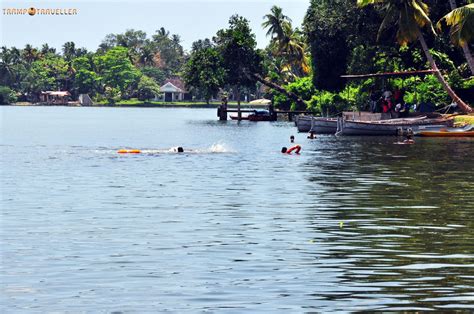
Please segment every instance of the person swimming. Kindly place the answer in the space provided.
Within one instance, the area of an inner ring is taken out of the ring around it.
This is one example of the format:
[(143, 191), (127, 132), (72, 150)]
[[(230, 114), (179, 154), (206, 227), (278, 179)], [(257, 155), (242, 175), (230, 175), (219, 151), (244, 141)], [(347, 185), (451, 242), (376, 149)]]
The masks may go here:
[(295, 139), (295, 138), (292, 134), (290, 137), (290, 143), (294, 143)]
[[(406, 139), (402, 141), (399, 140), (393, 144), (415, 144), (414, 135), (414, 133), (412, 129), (410, 128), (406, 130), (406, 138)], [(398, 128), (397, 131), (397, 136), (401, 137), (402, 136), (405, 134), (404, 130), (402, 128)]]
[(307, 139), (315, 139), (315, 135), (314, 132), (309, 132), (308, 137), (307, 135)]
[(286, 154), (291, 154), (294, 150), (295, 154), (300, 154), (301, 148), (301, 146), (299, 145), (295, 145), (289, 148), (285, 147), (282, 147), (281, 152), (281, 153)]
[(414, 133), (412, 129), (410, 127), (407, 131), (406, 139), (404, 141), (405, 144), (413, 144), (415, 143), (414, 138)]

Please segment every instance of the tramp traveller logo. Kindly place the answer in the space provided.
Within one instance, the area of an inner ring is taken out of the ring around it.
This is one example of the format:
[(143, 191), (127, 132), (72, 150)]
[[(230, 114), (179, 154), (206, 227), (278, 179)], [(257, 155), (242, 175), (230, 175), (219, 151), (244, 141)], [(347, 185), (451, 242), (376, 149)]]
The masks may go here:
[(3, 15), (27, 15), (31, 16), (40, 15), (55, 15), (59, 16), (70, 15), (77, 15), (79, 10), (75, 8), (56, 8), (30, 7), (28, 8), (3, 8)]

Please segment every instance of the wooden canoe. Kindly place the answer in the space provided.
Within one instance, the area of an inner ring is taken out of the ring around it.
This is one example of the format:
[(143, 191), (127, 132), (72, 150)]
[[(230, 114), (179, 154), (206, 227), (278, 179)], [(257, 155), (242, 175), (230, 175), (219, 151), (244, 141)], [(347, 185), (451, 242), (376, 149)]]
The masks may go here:
[(474, 125), (470, 125), (463, 128), (441, 128), (437, 130), (419, 130), (415, 135), (427, 137), (474, 137)]

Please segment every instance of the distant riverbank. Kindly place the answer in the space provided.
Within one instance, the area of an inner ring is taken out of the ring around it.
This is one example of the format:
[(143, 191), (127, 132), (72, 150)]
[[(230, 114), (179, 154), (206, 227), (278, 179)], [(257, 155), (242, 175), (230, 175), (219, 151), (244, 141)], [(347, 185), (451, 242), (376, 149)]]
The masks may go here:
[[(222, 104), (219, 102), (211, 102), (208, 104), (204, 102), (161, 102), (149, 101), (129, 100), (125, 100), (113, 104), (102, 102), (98, 102), (91, 106), (86, 107), (125, 107), (148, 108), (154, 108), (152, 107), (161, 108), (217, 108)], [(58, 106), (81, 107), (80, 103), (58, 104), (32, 103), (30, 102), (17, 102), (10, 105), (17, 106)], [(242, 107), (263, 108), (267, 108), (267, 105), (252, 105), (243, 101), (241, 104)], [(237, 102), (229, 102), (227, 107), (233, 108), (237, 108)]]

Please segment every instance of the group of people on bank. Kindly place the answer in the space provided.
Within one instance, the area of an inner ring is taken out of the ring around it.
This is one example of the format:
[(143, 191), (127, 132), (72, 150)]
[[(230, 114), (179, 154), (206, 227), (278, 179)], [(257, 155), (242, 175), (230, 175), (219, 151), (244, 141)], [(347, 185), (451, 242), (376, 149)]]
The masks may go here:
[(398, 117), (402, 118), (408, 116), (410, 108), (410, 105), (404, 101), (404, 97), (405, 91), (402, 89), (396, 89), (392, 94), (392, 91), (388, 89), (380, 93), (373, 88), (370, 92), (370, 109), (372, 113), (389, 113), (393, 117)]

